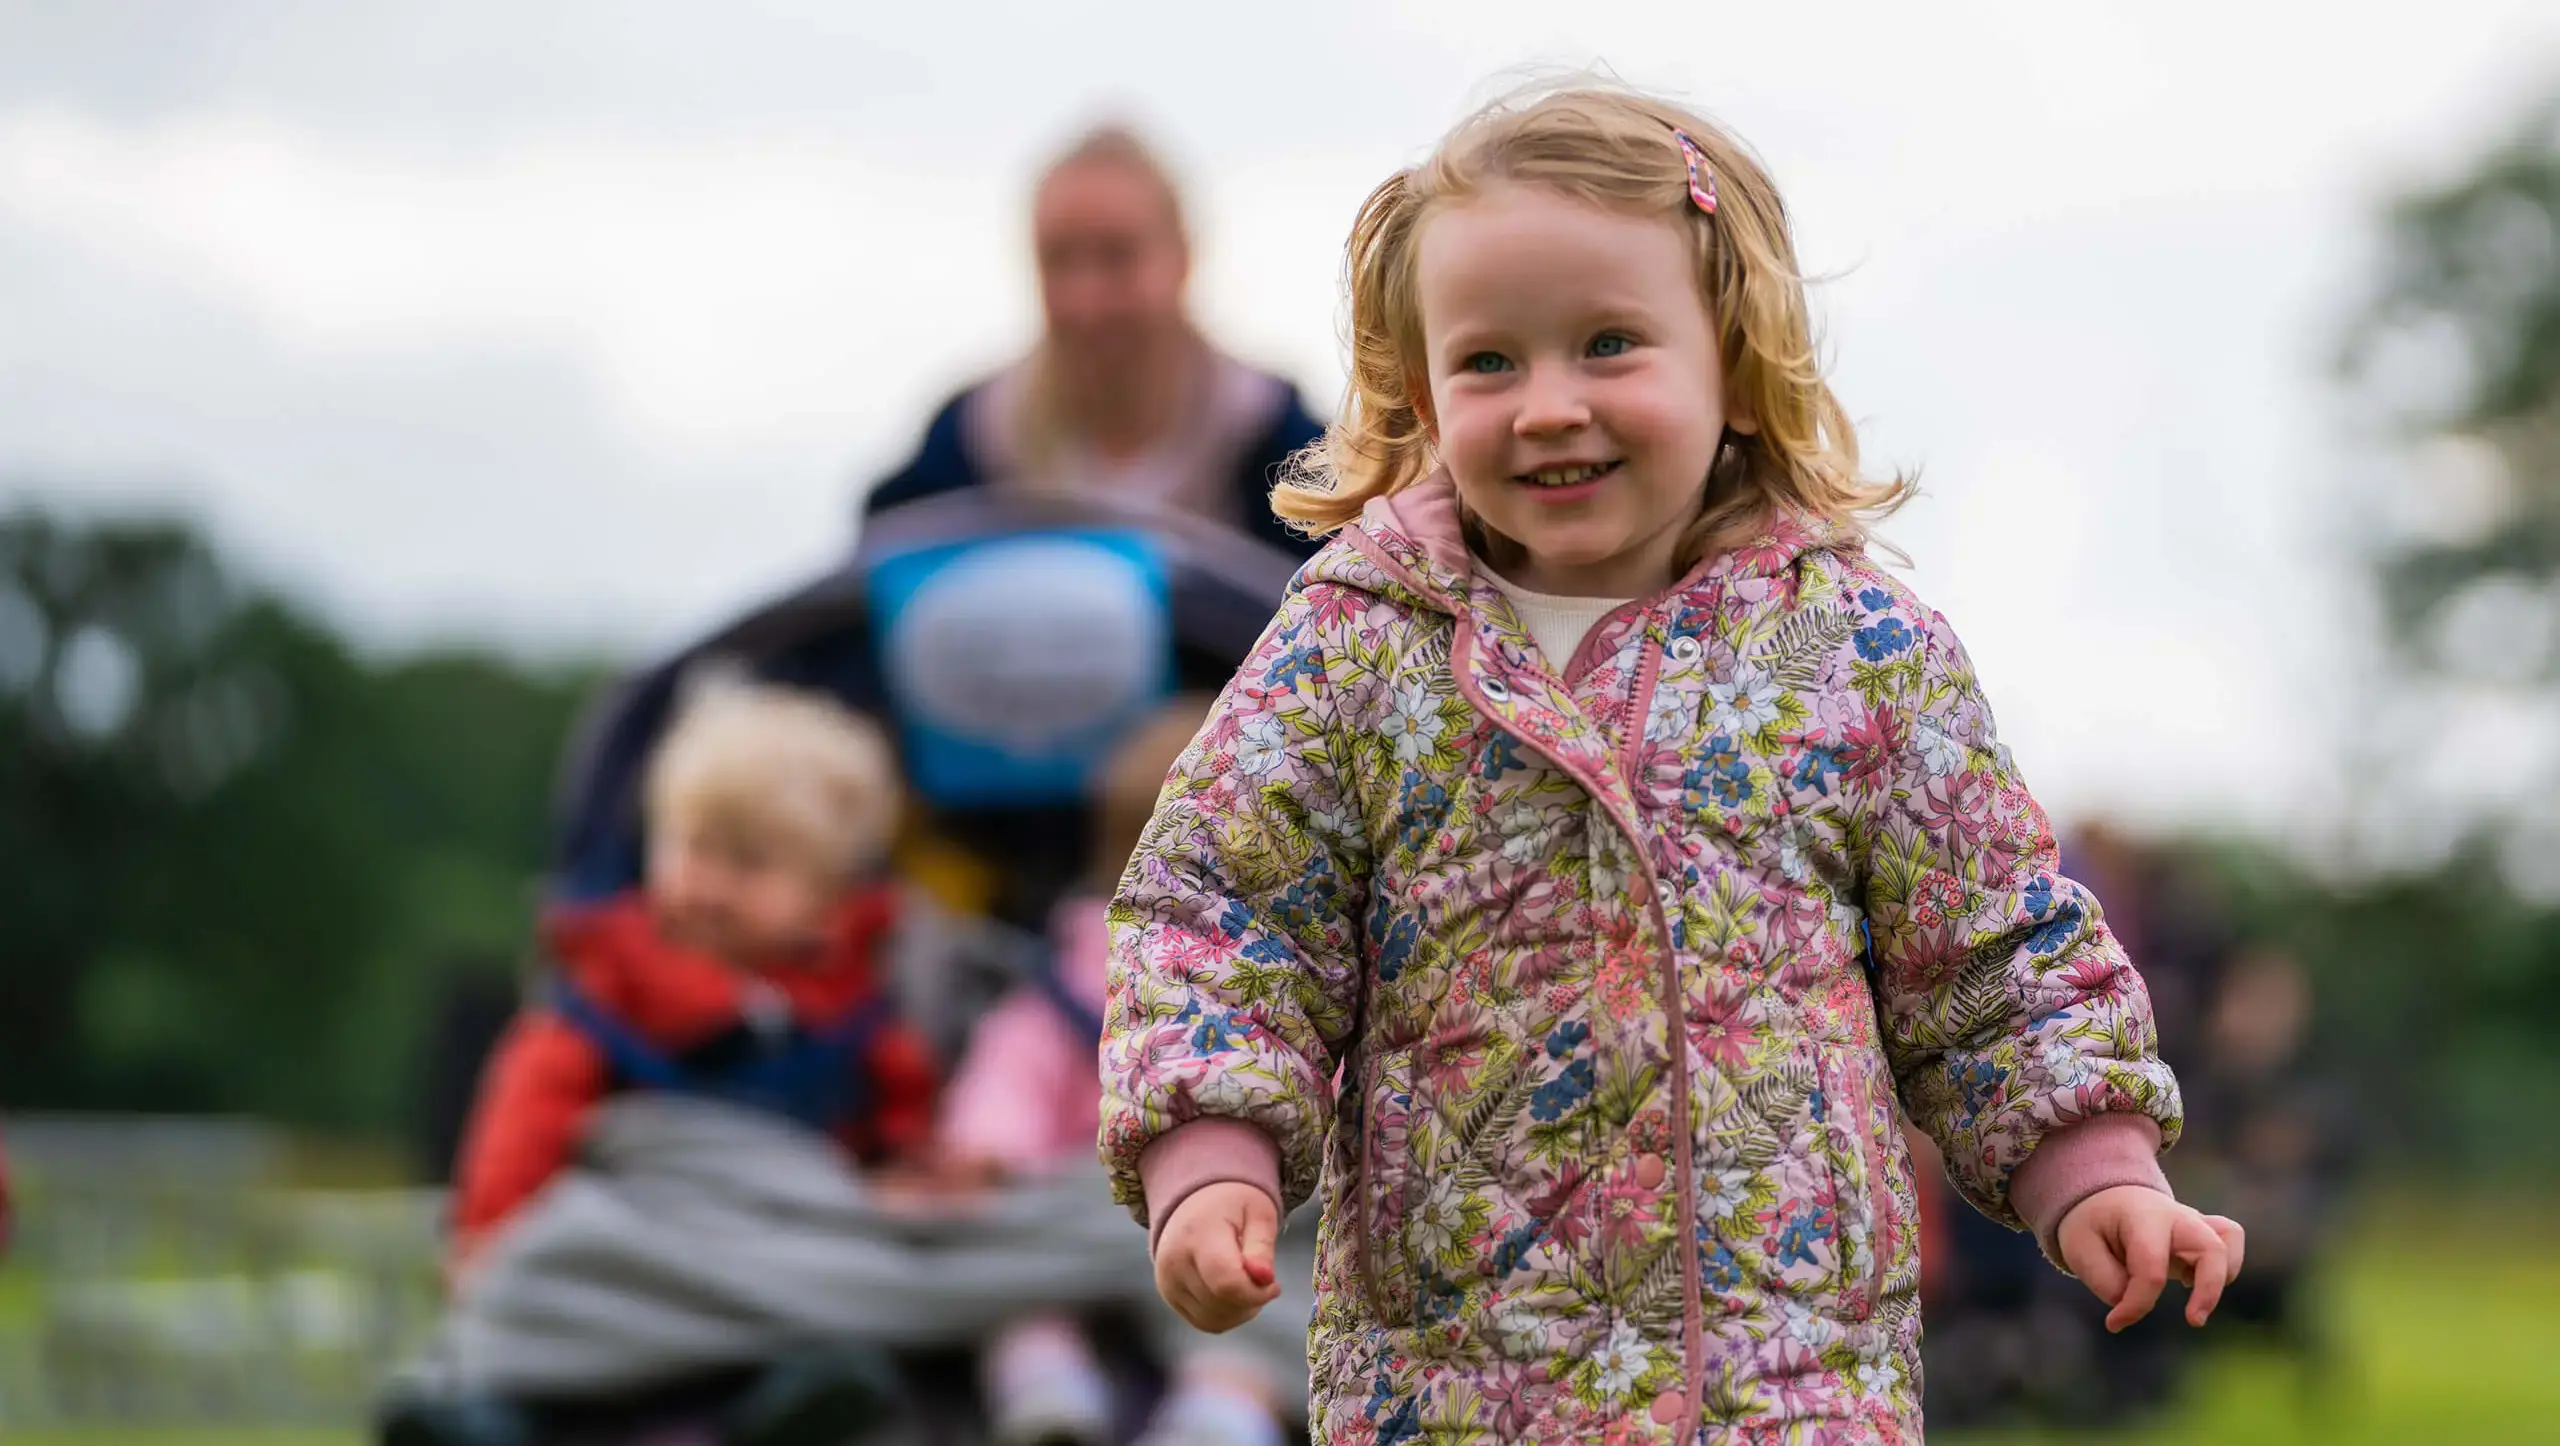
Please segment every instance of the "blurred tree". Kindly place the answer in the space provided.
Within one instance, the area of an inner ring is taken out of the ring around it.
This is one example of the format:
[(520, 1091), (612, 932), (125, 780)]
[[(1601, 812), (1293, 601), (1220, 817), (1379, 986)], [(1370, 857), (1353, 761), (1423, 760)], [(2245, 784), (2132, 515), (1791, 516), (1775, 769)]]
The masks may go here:
[(2384, 627), (2386, 669), (2357, 720), (2369, 751), (2352, 773), (2369, 830), (2367, 862), (2385, 865), (2352, 880), (2312, 877), (2264, 847), (2223, 848), (2220, 869), (2254, 935), (2285, 944), (2314, 969), (2323, 1046), (2361, 1096), (2361, 1133), (2383, 1152), (2482, 1172), (2560, 1174), (2560, 1053), (2549, 1048), (2547, 1023), (2560, 1009), (2560, 682), (2560, 98), (2556, 96), (2449, 181), (2405, 195), (2385, 212), (2374, 294), (2350, 326), (2341, 369), (2361, 411), (2387, 429), (2389, 457), (2370, 562)]
[[(2409, 466), (2394, 471), (2375, 568), (2395, 664), (2420, 686), (2417, 710), (2480, 706), (2508, 709), (2560, 731), (2560, 490), (2560, 98), (2555, 98), (2453, 182), (2402, 198), (2388, 214), (2376, 297), (2349, 333), (2344, 372), (2373, 412), (2404, 432)], [(2502, 788), (2484, 789), (2488, 827), (2509, 840), (2507, 867), (2540, 892), (2560, 893), (2560, 751), (2519, 746), (2494, 761)]]
[(202, 539), (178, 523), (122, 521), (75, 525), (26, 511), (0, 516), (0, 1101), (12, 1106), (238, 1110), (319, 1125), (378, 1129), (404, 1122), (422, 1072), (415, 1055), (439, 982), (459, 960), (509, 961), (520, 948), (542, 851), (551, 772), (572, 714), (593, 675), (457, 653), (375, 662), (358, 656), (317, 620), (232, 578)]

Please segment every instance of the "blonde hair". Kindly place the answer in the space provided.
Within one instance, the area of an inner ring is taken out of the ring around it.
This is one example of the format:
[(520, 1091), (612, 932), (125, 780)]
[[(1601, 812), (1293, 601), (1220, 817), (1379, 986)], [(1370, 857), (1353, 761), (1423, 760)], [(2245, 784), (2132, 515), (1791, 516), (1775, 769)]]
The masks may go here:
[[(1733, 135), (1685, 109), (1632, 91), (1583, 86), (1519, 93), (1482, 109), (1449, 132), (1426, 161), (1396, 173), (1372, 191), (1358, 214), (1344, 255), (1351, 306), (1349, 379), (1339, 419), (1273, 492), (1274, 511), (1316, 534), (1336, 530), (1358, 516), (1368, 502), (1419, 482), (1435, 465), (1421, 390), (1427, 376), (1415, 268), (1417, 237), (1433, 209), (1503, 183), (1537, 185), (1617, 213), (1661, 218), (1685, 229), (1693, 242), (1700, 293), (1718, 337), (1725, 382), (1736, 415), (1756, 423), (1756, 433), (1729, 432), (1706, 481), (1702, 513), (1682, 538), (1681, 566), (1752, 538), (1773, 508), (1792, 506), (1830, 520), (1858, 539), (1911, 494), (1908, 478), (1862, 479), (1854, 427), (1823, 377), (1808, 306), (1781, 198), (1762, 164)], [(1688, 135), (1712, 164), (1718, 210), (1705, 215), (1690, 200), (1687, 164), (1674, 133)]]
[(645, 809), (651, 828), (706, 827), (799, 853), (827, 873), (851, 879), (884, 857), (897, 827), (900, 801), (892, 750), (880, 727), (821, 694), (724, 676), (696, 686), (650, 760), (645, 785)]
[(1109, 121), (1086, 130), (1053, 158), (1043, 170), (1035, 192), (1069, 170), (1093, 164), (1117, 167), (1140, 177), (1159, 194), (1171, 232), (1187, 242), (1188, 235), (1180, 187), (1164, 159), (1131, 126)]

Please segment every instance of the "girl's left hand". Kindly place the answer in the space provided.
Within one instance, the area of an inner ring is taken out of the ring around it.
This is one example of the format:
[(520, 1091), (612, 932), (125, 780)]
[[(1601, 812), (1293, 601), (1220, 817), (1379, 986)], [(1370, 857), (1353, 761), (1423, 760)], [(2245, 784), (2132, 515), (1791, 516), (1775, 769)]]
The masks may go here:
[(2072, 1208), (2061, 1222), (2056, 1243), (2064, 1265), (2111, 1307), (2105, 1325), (2117, 1333), (2149, 1315), (2171, 1275), (2192, 1289), (2186, 1316), (2191, 1325), (2202, 1326), (2209, 1319), (2227, 1283), (2240, 1273), (2246, 1236), (2240, 1224), (2222, 1216), (2207, 1216), (2157, 1190), (2139, 1186), (2120, 1186), (2095, 1193)]

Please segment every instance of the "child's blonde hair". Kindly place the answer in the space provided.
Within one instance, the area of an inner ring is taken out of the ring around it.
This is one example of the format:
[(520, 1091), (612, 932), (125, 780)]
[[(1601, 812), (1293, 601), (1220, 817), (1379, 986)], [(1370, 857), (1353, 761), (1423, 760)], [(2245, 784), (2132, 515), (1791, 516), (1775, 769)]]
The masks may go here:
[(850, 879), (881, 861), (893, 840), (900, 808), (899, 784), (890, 745), (878, 725), (825, 696), (799, 689), (723, 677), (695, 687), (651, 759), (645, 785), (645, 808), (652, 829), (702, 828), (792, 851), (828, 874)]
[[(1273, 493), (1274, 511), (1313, 532), (1330, 532), (1355, 519), (1370, 500), (1395, 493), (1426, 476), (1435, 462), (1422, 404), (1427, 382), (1414, 256), (1422, 224), (1436, 206), (1470, 197), (1497, 183), (1534, 184), (1618, 213), (1662, 218), (1685, 228), (1693, 242), (1701, 295), (1717, 333), (1732, 413), (1757, 423), (1756, 433), (1729, 432), (1707, 480), (1703, 512), (1682, 539), (1681, 566), (1750, 538), (1773, 506), (1792, 505), (1835, 522), (1857, 538), (1909, 497), (1907, 478), (1862, 479), (1854, 428), (1821, 373), (1806, 297), (1780, 196), (1760, 162), (1731, 134), (1683, 108), (1626, 90), (1584, 86), (1521, 92), (1478, 111), (1448, 134), (1425, 162), (1388, 177), (1363, 203), (1345, 250), (1346, 281), (1351, 301), (1349, 379), (1339, 419)], [(1693, 205), (1679, 133), (1690, 137), (1712, 165), (1718, 209), (1710, 216)]]

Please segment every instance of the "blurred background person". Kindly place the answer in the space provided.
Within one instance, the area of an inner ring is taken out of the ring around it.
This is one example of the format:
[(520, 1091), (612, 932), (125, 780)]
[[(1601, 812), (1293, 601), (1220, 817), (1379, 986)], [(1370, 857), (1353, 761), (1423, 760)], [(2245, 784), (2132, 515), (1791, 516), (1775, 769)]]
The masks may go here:
[(2207, 1005), (2194, 1076), (2184, 1086), (2191, 1107), (2191, 1135), (2181, 1143), (2180, 1184), (2219, 1209), (2248, 1209), (2265, 1225), (2253, 1239), (2246, 1286), (2224, 1298), (2230, 1324), (2260, 1330), (2305, 1368), (2305, 1386), (2315, 1391), (2333, 1384), (2337, 1367), (2332, 1329), (2317, 1310), (2318, 1273), (2329, 1260), (2359, 1152), (2356, 1113), (2345, 1086), (2315, 1053), (2312, 1032), (2316, 1007), (2312, 974), (2290, 951), (2261, 943), (2234, 949)]
[(932, 419), (917, 455), (864, 497), (864, 516), (972, 486), (1100, 496), (1194, 511), (1303, 556), (1316, 544), (1277, 520), (1267, 500), (1282, 465), (1322, 433), (1292, 384), (1225, 355), (1194, 326), (1186, 301), (1193, 260), (1181, 196), (1163, 161), (1133, 131), (1114, 125), (1089, 131), (1050, 164), (1035, 190), (1031, 212), (1044, 334), (1030, 355), (953, 397)]
[[(2106, 925), (2144, 965), (2163, 1049), (2191, 1062), (2181, 1076), (2186, 1128), (2164, 1163), (2182, 1196), (2214, 1210), (2250, 1209), (2266, 1221), (2264, 1246), (2253, 1231), (2246, 1268), (2215, 1319), (2265, 1336), (2317, 1386), (2335, 1364), (2310, 1297), (2346, 1191), (2357, 1126), (2339, 1080), (2310, 1049), (2313, 981), (2290, 953), (2256, 938), (2233, 910), (2230, 885), (2193, 854), (2095, 819), (2068, 832), (2063, 867), (2098, 897)], [(1938, 1230), (1923, 1239), (1929, 1279), (1929, 1407), (1933, 1423), (1958, 1428), (1992, 1423), (2089, 1424), (2158, 1412), (2173, 1400), (2185, 1368), (2205, 1345), (2143, 1323), (2112, 1337), (2070, 1292), (2054, 1289), (2032, 1242), (1947, 1205), (1934, 1173), (1923, 1182)]]
[[(1288, 570), (1316, 547), (1273, 515), (1268, 492), (1291, 456), (1320, 433), (1292, 384), (1221, 353), (1192, 321), (1187, 299), (1193, 253), (1181, 196), (1165, 164), (1131, 130), (1109, 125), (1083, 134), (1044, 168), (1031, 196), (1031, 231), (1043, 333), (1030, 353), (942, 405), (913, 458), (864, 496), (863, 544), (870, 554), (931, 549), (1008, 504), (1045, 501), (1087, 509), (1083, 529), (1162, 527), (1173, 518), (1245, 541), (1204, 547), (1251, 597), (1252, 623), (1227, 645), (1203, 650), (1171, 608), (1158, 545), (1095, 540), (1005, 553), (1004, 583), (965, 599), (937, 590), (930, 641), (901, 646), (942, 555), (916, 568), (927, 581), (873, 588), (880, 675), (862, 688), (898, 719), (923, 800), (901, 862), (945, 903), (1039, 932), (1055, 899), (1085, 872), (1094, 831), (1086, 791), (1030, 759), (1101, 761), (1117, 728), (1134, 724), (1168, 687), (1214, 690), (1277, 601)], [(1150, 655), (1167, 635), (1180, 638), (1169, 660)]]
[[(448, 1266), (457, 1308), (430, 1368), (392, 1392), (381, 1420), (385, 1446), (528, 1446), (563, 1430), (545, 1415), (589, 1409), (747, 1364), (751, 1373), (726, 1408), (723, 1446), (789, 1446), (850, 1436), (887, 1410), (888, 1364), (851, 1344), (795, 1337), (794, 1325), (670, 1286), (648, 1243), (630, 1237), (595, 1144), (596, 1128), (609, 1112), (691, 1100), (800, 1126), (822, 1172), (888, 1164), (925, 1146), (936, 1102), (936, 1069), (886, 990), (884, 960), (896, 926), (896, 896), (879, 878), (901, 797), (889, 747), (876, 725), (813, 693), (719, 679), (697, 687), (650, 762), (645, 805), (652, 832), (641, 885), (597, 904), (558, 908), (544, 923), (548, 976), (489, 1061), (461, 1157)], [(657, 1316), (660, 1338), (600, 1366), (548, 1250), (604, 1266), (625, 1324)], [(696, 1249), (710, 1249), (724, 1228), (664, 1176), (641, 1170), (619, 1183), (662, 1213), (690, 1216)], [(508, 1305), (546, 1293), (572, 1324), (528, 1329)], [(760, 1218), (756, 1234), (790, 1237), (790, 1221)], [(824, 1227), (802, 1222), (795, 1233), (823, 1241)], [(765, 1273), (807, 1267), (765, 1257)], [(581, 1171), (580, 1191), (554, 1188)]]

